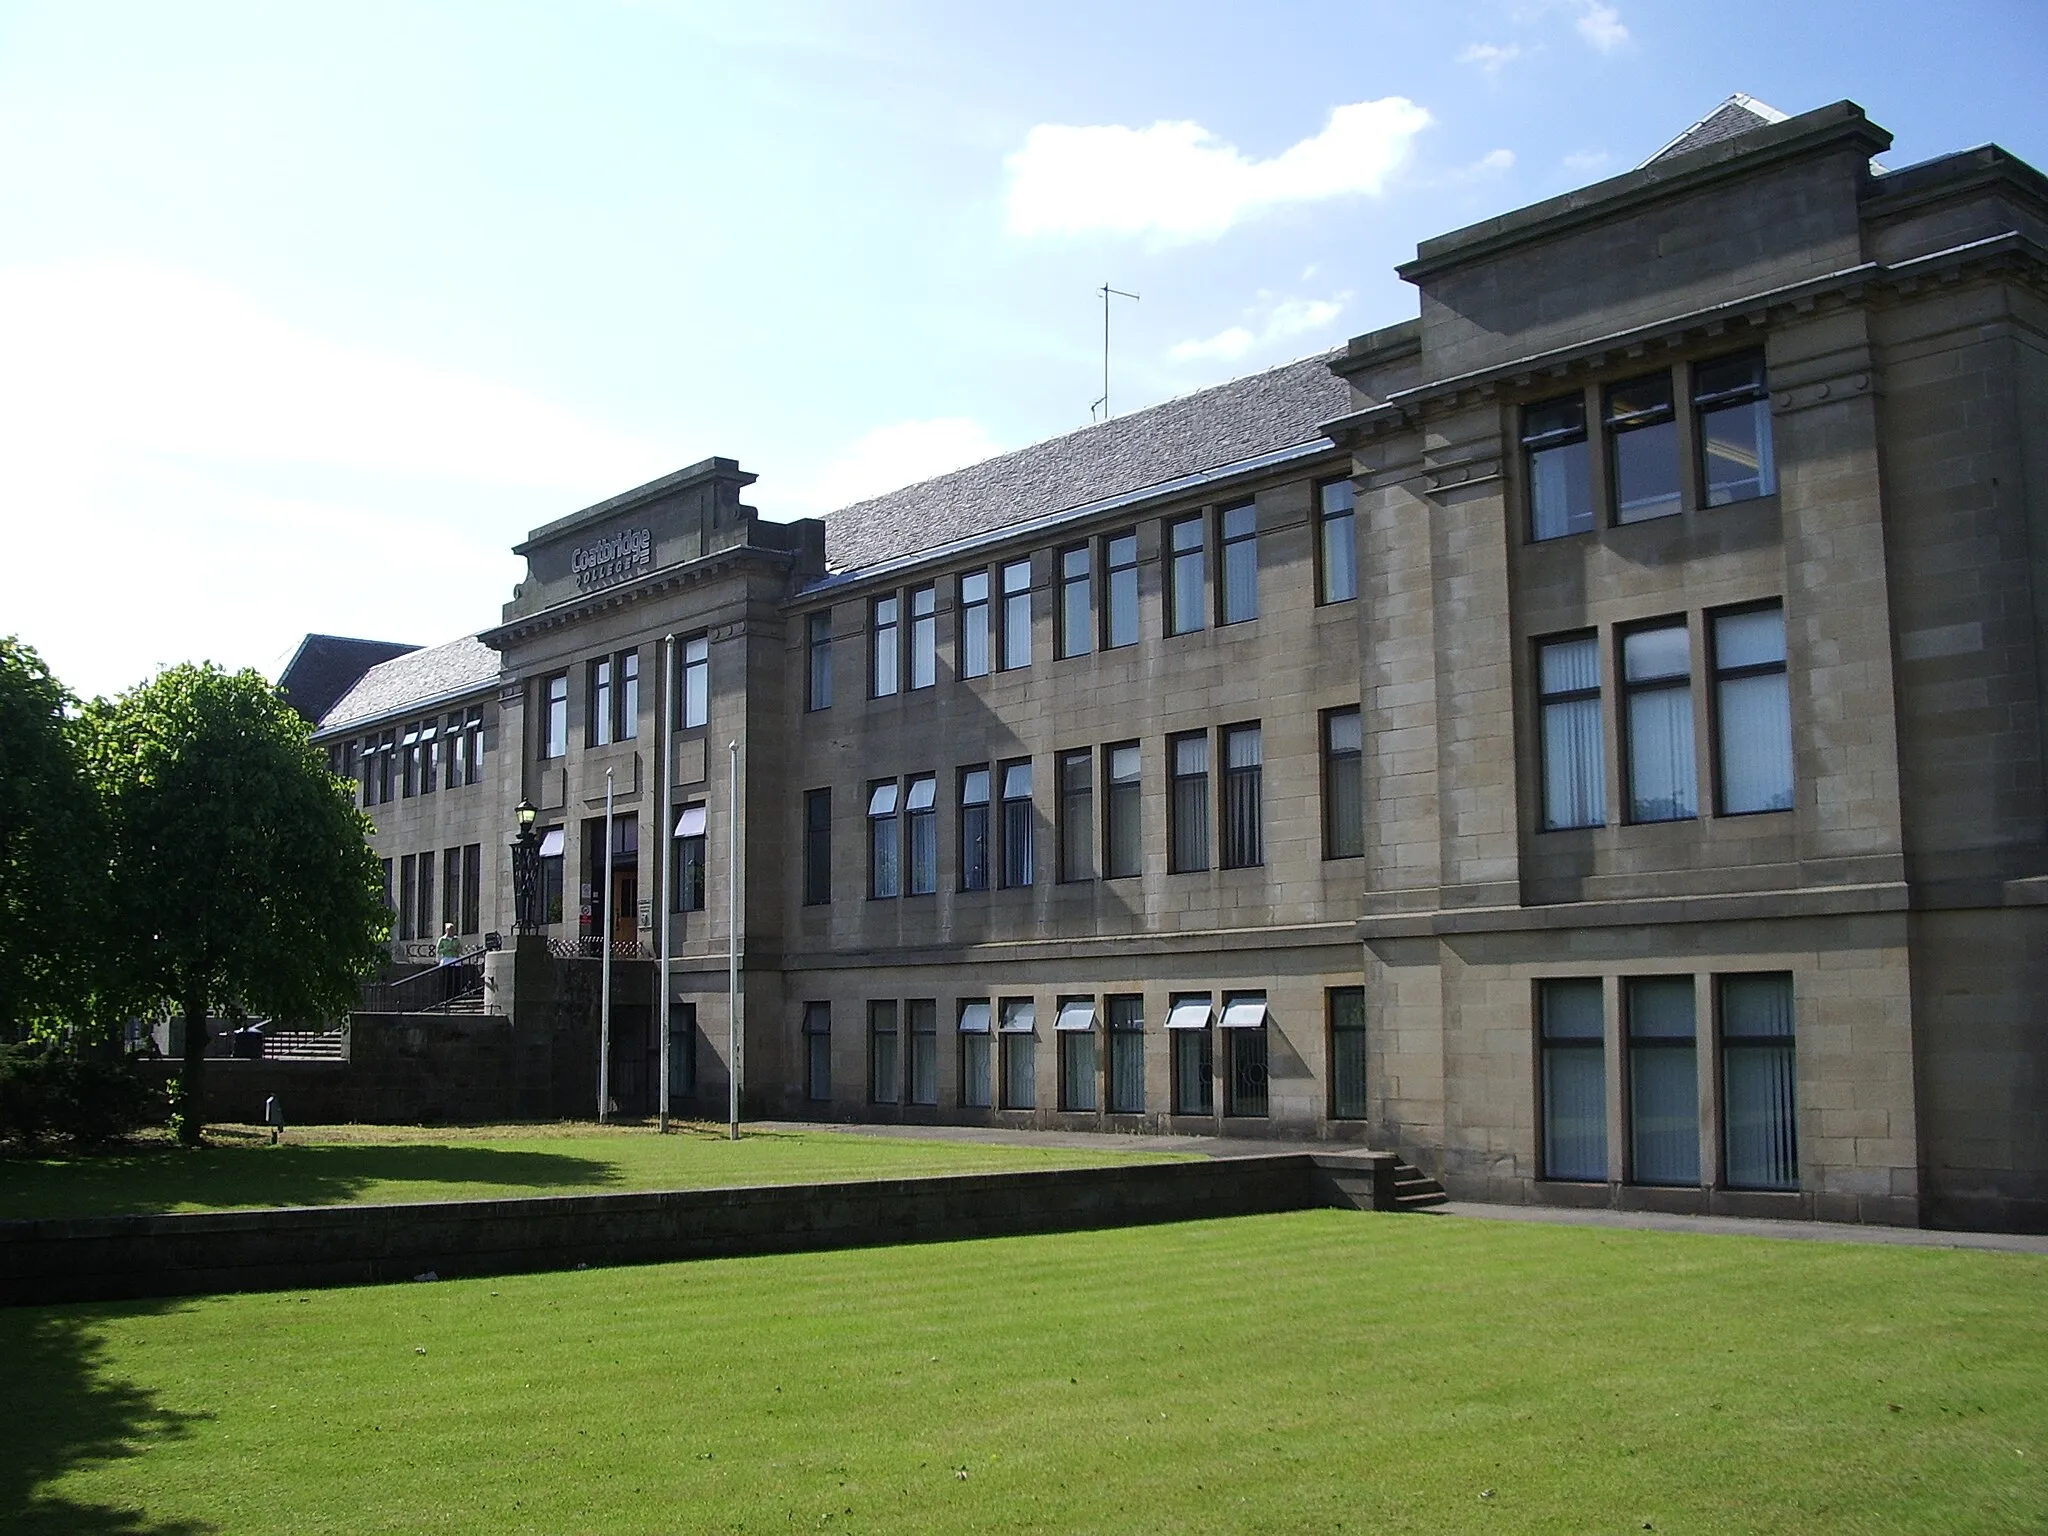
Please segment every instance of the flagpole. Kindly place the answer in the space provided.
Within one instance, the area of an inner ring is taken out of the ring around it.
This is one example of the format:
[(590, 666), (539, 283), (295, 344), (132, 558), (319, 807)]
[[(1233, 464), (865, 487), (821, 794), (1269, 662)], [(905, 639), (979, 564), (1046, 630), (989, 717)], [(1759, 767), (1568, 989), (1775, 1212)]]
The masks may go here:
[(739, 745), (736, 739), (729, 744), (730, 768), (728, 845), (729, 857), (728, 884), (728, 1015), (729, 1139), (737, 1141), (739, 1137), (742, 1032), (741, 1027), (739, 979), (740, 938), (739, 933)]
[(670, 732), (673, 720), (674, 666), (674, 634), (664, 636), (662, 653), (663, 685), (661, 716), (654, 733), (659, 749), (657, 757), (661, 779), (658, 861), (659, 869), (655, 908), (658, 933), (659, 1129), (662, 1134), (669, 1132), (671, 1063), (670, 1051), (671, 981), (670, 972), (672, 861), (674, 837)]
[(609, 1116), (609, 1051), (611, 1035), (611, 957), (614, 911), (613, 850), (615, 835), (613, 823), (614, 807), (614, 770), (607, 767), (604, 830), (603, 888), (601, 894), (604, 915), (601, 932), (601, 974), (600, 1055), (598, 1079), (598, 1122), (607, 1124)]

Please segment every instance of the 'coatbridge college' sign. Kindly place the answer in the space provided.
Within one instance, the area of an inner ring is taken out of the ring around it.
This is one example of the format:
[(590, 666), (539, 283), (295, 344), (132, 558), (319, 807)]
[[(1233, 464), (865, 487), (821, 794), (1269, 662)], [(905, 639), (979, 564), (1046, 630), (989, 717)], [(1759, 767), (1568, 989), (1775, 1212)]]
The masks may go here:
[(647, 570), (651, 564), (651, 530), (645, 527), (624, 530), (573, 550), (571, 564), (579, 590), (592, 590), (626, 580)]

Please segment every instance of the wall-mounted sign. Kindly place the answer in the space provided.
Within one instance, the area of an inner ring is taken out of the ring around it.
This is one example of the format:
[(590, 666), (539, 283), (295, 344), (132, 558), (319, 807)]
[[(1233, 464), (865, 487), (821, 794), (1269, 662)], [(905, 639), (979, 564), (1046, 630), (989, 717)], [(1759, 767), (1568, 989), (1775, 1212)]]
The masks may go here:
[(650, 528), (640, 527), (623, 531), (572, 549), (571, 564), (579, 590), (591, 590), (608, 586), (631, 578), (648, 570), (651, 565), (652, 542)]

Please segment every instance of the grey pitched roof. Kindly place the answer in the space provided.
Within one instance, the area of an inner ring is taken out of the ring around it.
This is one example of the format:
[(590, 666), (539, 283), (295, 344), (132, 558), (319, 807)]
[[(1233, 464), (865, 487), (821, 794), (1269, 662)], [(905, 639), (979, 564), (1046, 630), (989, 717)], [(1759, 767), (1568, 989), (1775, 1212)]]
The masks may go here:
[(1751, 97), (1736, 92), (1705, 117), (1694, 123), (1643, 162), (1644, 166), (1730, 139), (1760, 127), (1786, 120), (1786, 114)]
[(318, 729), (324, 733), (352, 724), (394, 716), (428, 703), (481, 690), (495, 683), (502, 667), (500, 655), (472, 635), (451, 642), (411, 652), (370, 668), (320, 720)]
[(1321, 424), (1350, 410), (1349, 386), (1329, 370), (1334, 354), (1318, 354), (1255, 375), (1181, 397), (843, 508), (826, 516), (827, 566), (835, 572), (853, 570), (1242, 460), (1322, 438)]
[(288, 703), (310, 722), (320, 721), (371, 666), (418, 649), (416, 645), (313, 633), (307, 634), (279, 675), (276, 684)]

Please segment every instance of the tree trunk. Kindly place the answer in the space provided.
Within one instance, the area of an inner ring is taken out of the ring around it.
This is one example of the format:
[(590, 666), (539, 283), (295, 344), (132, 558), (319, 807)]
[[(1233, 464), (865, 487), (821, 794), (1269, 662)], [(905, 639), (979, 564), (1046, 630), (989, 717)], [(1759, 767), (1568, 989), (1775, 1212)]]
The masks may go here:
[(187, 1147), (200, 1145), (204, 1117), (205, 1055), (210, 1036), (205, 999), (201, 996), (186, 1001), (183, 1063), (173, 1095), (173, 1120), (179, 1142)]

